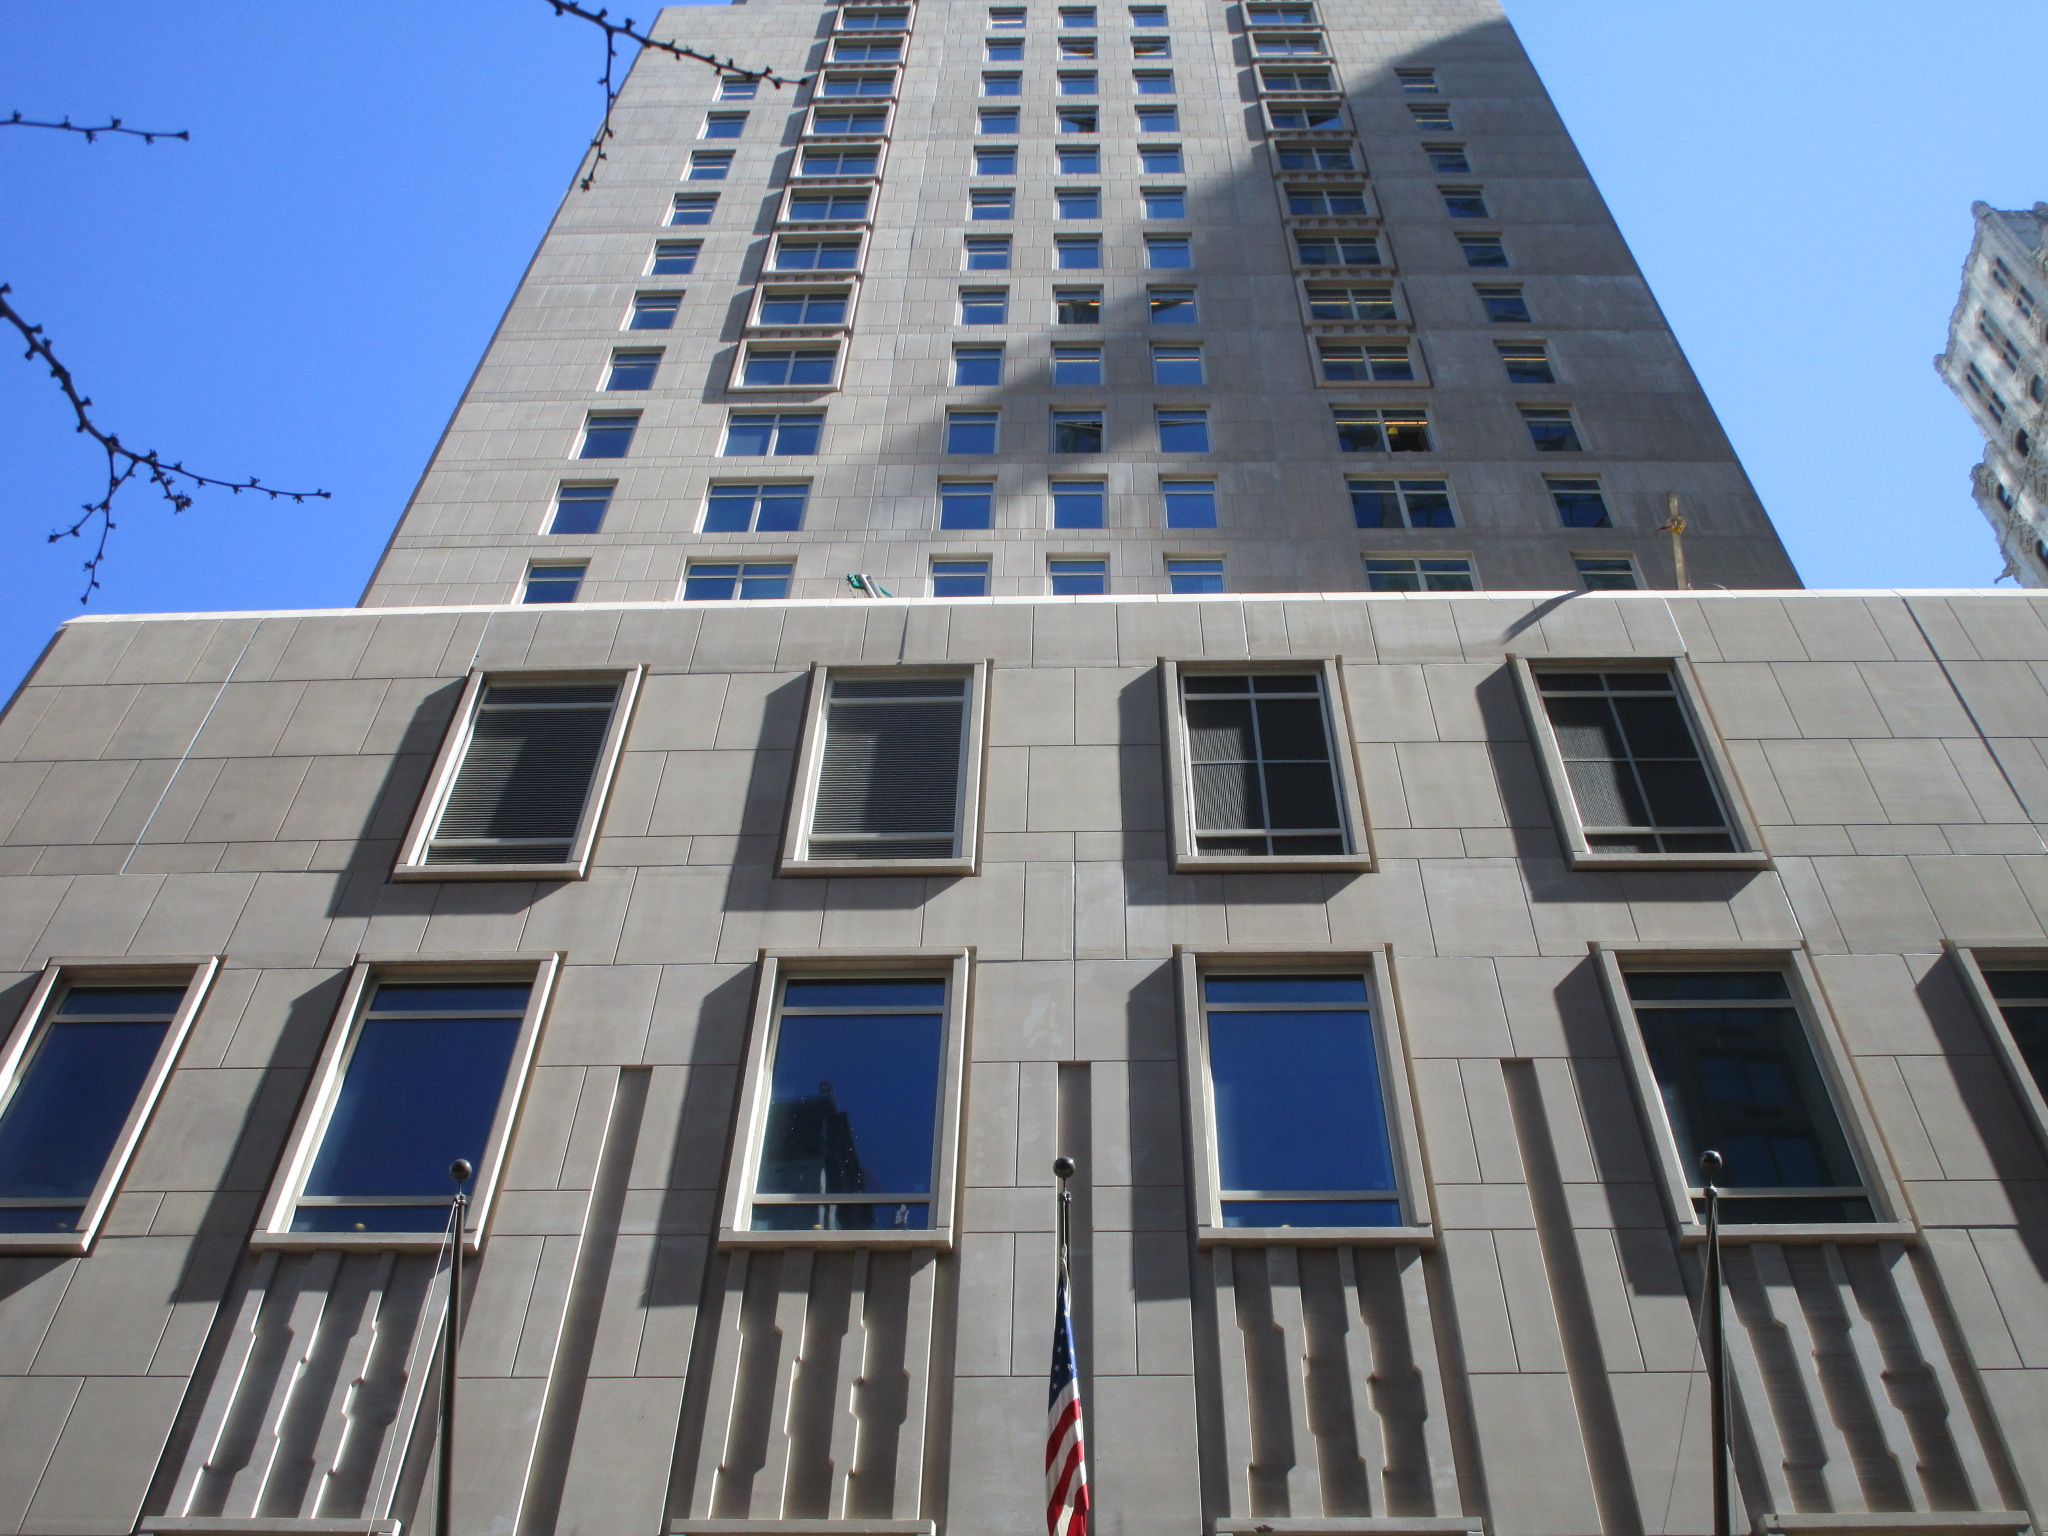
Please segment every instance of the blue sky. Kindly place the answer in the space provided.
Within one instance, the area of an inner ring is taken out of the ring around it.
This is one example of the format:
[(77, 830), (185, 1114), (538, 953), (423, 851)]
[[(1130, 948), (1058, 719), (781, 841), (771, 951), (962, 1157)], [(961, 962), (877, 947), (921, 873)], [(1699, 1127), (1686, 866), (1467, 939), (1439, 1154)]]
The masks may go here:
[[(553, 16), (543, 0), (438, 0), (426, 6), (86, 3), (50, 7), (10, 0), (0, 61), (0, 117), (117, 114), (136, 126), (191, 129), (193, 142), (154, 145), (0, 128), (0, 275), (18, 308), (46, 324), (107, 426), (212, 473), (332, 490), (333, 500), (286, 507), (212, 493), (180, 517), (131, 488), (95, 612), (352, 605), (573, 171), (597, 116), (601, 46), (593, 28)], [(1969, 239), (1972, 198), (2014, 208), (2048, 196), (2048, 139), (2026, 127), (2026, 106), (2048, 78), (2048, 7), (2035, 0), (1958, 0), (1937, 9), (1891, 0), (1506, 0), (1508, 8), (1810, 586), (1981, 585), (2001, 564), (1966, 488), (1980, 439), (1933, 372)], [(11, 349), (0, 355), (0, 557), (14, 573), (0, 618), (0, 682), (16, 679), (79, 601), (81, 546), (43, 540), (97, 492), (97, 453), (74, 433), (55, 389)]]

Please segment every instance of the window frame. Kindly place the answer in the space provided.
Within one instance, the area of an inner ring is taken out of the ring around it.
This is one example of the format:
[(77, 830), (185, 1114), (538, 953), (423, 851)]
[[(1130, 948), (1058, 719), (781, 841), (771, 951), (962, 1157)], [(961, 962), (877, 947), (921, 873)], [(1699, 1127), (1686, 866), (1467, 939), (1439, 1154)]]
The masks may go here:
[[(1568, 864), (1573, 870), (1708, 869), (1765, 869), (1774, 867), (1687, 654), (1644, 653), (1626, 657), (1588, 657), (1510, 652), (1507, 656)], [(1531, 662), (1550, 670), (1645, 671), (1668, 667), (1674, 680), (1674, 692), (1729, 821), (1728, 829), (1739, 846), (1732, 852), (1640, 853), (1591, 847)]]
[[(1189, 1172), (1197, 1248), (1237, 1246), (1433, 1246), (1436, 1240), (1432, 1200), (1417, 1116), (1412, 1064), (1390, 943), (1363, 948), (1283, 950), (1251, 946), (1175, 947), (1174, 960), (1184, 1094), (1191, 1145)], [(1388, 1135), (1397, 1174), (1404, 1226), (1228, 1228), (1222, 1224), (1220, 1168), (1202, 982), (1210, 974), (1255, 975), (1262, 971), (1278, 975), (1314, 973), (1364, 975), (1385, 1103)]]
[[(858, 282), (863, 274), (870, 230), (865, 226), (851, 226), (844, 228), (833, 227), (776, 229), (753, 281), (759, 286), (774, 283), (839, 282)], [(854, 244), (855, 260), (850, 267), (785, 268), (779, 265), (779, 258), (786, 243), (821, 249), (834, 242)], [(756, 313), (756, 303), (750, 302), (748, 314)]]
[(412, 982), (530, 978), (531, 989), (483, 1153), (475, 1167), (462, 1237), (465, 1251), (474, 1253), (481, 1249), (501, 1186), (512, 1137), (531, 1081), (541, 1031), (566, 954), (556, 951), (454, 957), (423, 962), (417, 955), (357, 955), (328, 1028), (326, 1040), (268, 1189), (249, 1246), (255, 1250), (361, 1249), (434, 1252), (442, 1246), (443, 1232), (298, 1233), (290, 1230), (294, 1210), (317, 1154), (368, 1011), (372, 983), (397, 978)]
[[(987, 717), (991, 664), (986, 660), (953, 666), (868, 667), (817, 662), (812, 666), (791, 795), (777, 870), (784, 877), (862, 875), (867, 876), (978, 875), (981, 867), (982, 821), (987, 765)], [(831, 677), (835, 675), (860, 678), (966, 677), (967, 710), (962, 743), (957, 855), (941, 859), (838, 859), (809, 857), (808, 841), (825, 744)]]
[[(1166, 809), (1173, 872), (1279, 872), (1333, 870), (1372, 871), (1376, 866), (1374, 835), (1365, 797), (1341, 656), (1304, 656), (1280, 660), (1214, 661), (1161, 659), (1161, 694), (1167, 777)], [(1338, 854), (1245, 855), (1201, 853), (1195, 832), (1190, 749), (1187, 739), (1182, 678), (1190, 674), (1296, 673), (1314, 670), (1321, 678), (1340, 812), (1344, 817), (1350, 851)]]
[[(718, 1249), (934, 1249), (948, 1252), (955, 1246), (961, 1172), (965, 1064), (968, 1056), (973, 952), (967, 949), (910, 949), (894, 951), (762, 950), (756, 978), (739, 1104), (734, 1118), (717, 1241)], [(794, 1231), (765, 1232), (751, 1230), (752, 1196), (771, 1099), (773, 1056), (779, 1033), (779, 994), (786, 979), (879, 979), (891, 976), (945, 977), (947, 993), (940, 1063), (940, 1089), (934, 1124), (935, 1156), (930, 1226), (922, 1230)]]
[[(862, 285), (857, 272), (843, 269), (810, 269), (832, 275), (805, 279), (801, 273), (764, 269), (757, 279), (749, 303), (743, 328), (747, 339), (778, 337), (797, 338), (839, 336), (852, 331)], [(803, 323), (768, 322), (761, 319), (762, 306), (771, 291), (791, 288), (813, 291), (840, 287), (846, 290), (845, 318), (837, 322)], [(734, 378), (740, 377), (741, 365), (735, 362)], [(839, 370), (835, 366), (834, 383), (836, 388)]]
[(111, 1210), (194, 1023), (224, 962), (219, 954), (198, 957), (135, 961), (53, 957), (45, 963), (8, 1034), (0, 1042), (0, 1115), (4, 1113), (28, 1064), (58, 1017), (51, 1003), (74, 987), (174, 985), (182, 981), (185, 993), (166, 1027), (165, 1034), (90, 1192), (83, 1198), (80, 1225), (70, 1233), (0, 1233), (0, 1258), (12, 1255), (82, 1256), (91, 1252)]
[(1704, 1244), (1705, 1228), (1692, 1206), (1694, 1169), (1685, 1168), (1627, 987), (1627, 971), (1777, 970), (1785, 974), (1794, 1007), (1852, 1155), (1865, 1178), (1865, 1192), (1878, 1219), (1870, 1222), (1722, 1223), (1721, 1241), (1766, 1243), (1794, 1239), (1869, 1241), (1918, 1237), (1919, 1228), (1889, 1158), (1845, 1040), (1804, 947), (1724, 943), (1613, 943), (1596, 940), (1588, 942), (1618, 1041), (1666, 1211), (1685, 1245)]
[[(808, 186), (831, 185), (835, 183), (878, 180), (885, 171), (889, 145), (886, 140), (841, 136), (815, 140), (807, 139), (798, 144), (791, 160), (787, 179), (790, 183)], [(831, 153), (866, 153), (875, 156), (875, 169), (865, 171), (805, 171), (804, 166), (805, 155), (810, 152)]]
[(2048, 957), (2041, 949), (1998, 945), (1980, 945), (1944, 938), (1942, 946), (1962, 976), (1964, 988), (1991, 1041), (1993, 1049), (2020, 1102), (2023, 1115), (2043, 1152), (2048, 1154), (2048, 1100), (2024, 1058), (2006, 1020), (2000, 1002), (1992, 992), (1986, 972), (2011, 969), (2048, 970)]
[[(804, 230), (824, 233), (857, 229), (865, 233), (873, 224), (881, 184), (877, 178), (855, 178), (842, 180), (796, 181), (786, 186), (778, 199), (774, 220), (777, 233), (787, 230)], [(857, 192), (863, 193), (864, 211), (858, 219), (823, 219), (797, 215), (791, 211), (796, 198), (824, 193), (828, 195)]]
[[(891, 98), (835, 98), (815, 100), (806, 111), (800, 138), (806, 142), (821, 140), (888, 140), (892, 131), (895, 105)], [(878, 112), (881, 116), (881, 126), (875, 130), (820, 127), (820, 114), (833, 112)]]
[[(594, 847), (621, 760), (634, 706), (647, 670), (645, 664), (619, 669), (572, 670), (472, 669), (468, 675), (391, 873), (392, 881), (583, 879), (588, 875)], [(561, 863), (470, 865), (426, 863), (428, 844), (444, 810), (467, 751), (484, 687), (494, 681), (521, 683), (589, 683), (616, 680), (618, 685), (612, 716), (597, 759), (569, 859)]]
[[(736, 348), (726, 392), (734, 395), (823, 394), (838, 391), (848, 347), (835, 340), (828, 343), (779, 342), (772, 337), (753, 336)], [(758, 384), (746, 383), (745, 372), (756, 351), (825, 352), (829, 348), (832, 359), (831, 375), (827, 382)]]

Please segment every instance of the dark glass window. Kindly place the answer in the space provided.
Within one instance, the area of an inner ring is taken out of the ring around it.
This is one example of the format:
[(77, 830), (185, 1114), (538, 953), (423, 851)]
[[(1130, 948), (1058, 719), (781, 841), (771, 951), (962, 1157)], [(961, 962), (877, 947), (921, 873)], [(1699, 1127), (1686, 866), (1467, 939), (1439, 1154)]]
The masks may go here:
[(729, 151), (695, 151), (691, 156), (686, 179), (698, 181), (727, 179), (733, 160), (733, 153)]
[[(1311, 317), (1320, 320), (1345, 320), (1390, 321), (1398, 318), (1392, 285), (1358, 286), (1334, 286), (1312, 283), (1307, 290)], [(1304, 260), (1309, 260), (1308, 252), (1313, 249), (1318, 259), (1329, 252), (1328, 246), (1311, 247), (1303, 242)]]
[(563, 486), (558, 491), (556, 505), (547, 531), (552, 534), (591, 534), (600, 531), (609, 507), (615, 487), (608, 485), (591, 486)]
[(1480, 286), (1477, 291), (1489, 321), (1495, 323), (1529, 323), (1531, 318), (1522, 288)]
[(638, 415), (601, 416), (595, 415), (588, 418), (578, 457), (586, 459), (626, 457), (639, 423)]
[(1170, 591), (1177, 594), (1207, 594), (1220, 593), (1225, 590), (1224, 561), (1220, 558), (1196, 558), (1170, 557), (1165, 562)]
[(1637, 590), (1641, 585), (1631, 558), (1626, 556), (1608, 557), (1575, 556), (1575, 567), (1585, 589), (1593, 591), (1606, 590)]
[(958, 854), (961, 828), (961, 792), (968, 700), (967, 680), (960, 676), (843, 677), (829, 676), (822, 748), (807, 843), (808, 858), (889, 860), (953, 858)]
[(950, 454), (991, 454), (997, 451), (999, 413), (995, 411), (980, 411), (957, 410), (948, 412), (945, 451)]
[(41, 1030), (0, 1111), (0, 1233), (58, 1234), (76, 1232), (186, 992), (179, 986), (73, 986), (64, 993)]
[(1653, 854), (1733, 852), (1738, 848), (1721, 798), (1698, 744), (1670, 669), (1586, 672), (1544, 668), (1535, 675), (1589, 847), (1595, 850)]
[(433, 1232), (447, 1225), (451, 1194), (449, 1166), (458, 1157), (481, 1166), (531, 991), (528, 983), (482, 982), (388, 983), (378, 984), (349, 1053), (342, 1080), (291, 1222), (293, 1232)]
[(940, 487), (940, 528), (947, 530), (984, 530), (992, 527), (995, 490), (994, 482), (946, 482)]
[(1056, 240), (1056, 268), (1070, 270), (1094, 270), (1102, 267), (1102, 250), (1100, 236), (1062, 237)]
[(1048, 563), (1049, 583), (1052, 595), (1104, 595), (1107, 590), (1107, 561), (1099, 558), (1049, 558)]
[(2048, 1096), (2048, 971), (1986, 971), (1986, 980), (2022, 1058), (2042, 1093)]
[(793, 562), (692, 562), (688, 568), (682, 596), (686, 600), (766, 600), (787, 598), (793, 574)]
[(1272, 856), (1345, 853), (1350, 850), (1339, 795), (1321, 676), (1317, 673), (1187, 674), (1182, 683), (1197, 851), (1202, 854)]
[(670, 225), (700, 225), (709, 223), (715, 211), (717, 203), (717, 194), (679, 194), (674, 197), (669, 221)]
[(962, 289), (960, 294), (961, 312), (961, 324), (966, 325), (1006, 324), (1008, 289)]
[(1555, 376), (1543, 342), (1497, 342), (1496, 346), (1510, 382), (1522, 384), (1549, 384), (1555, 382)]
[[(1302, 265), (1319, 266), (1377, 266), (1383, 262), (1376, 238), (1363, 234), (1302, 234), (1297, 236), (1298, 259)], [(1386, 318), (1392, 318), (1392, 289), (1380, 290), (1386, 295)]]
[(1582, 452), (1582, 445), (1569, 408), (1524, 406), (1521, 413), (1534, 447), (1538, 452)]
[(1503, 268), (1511, 265), (1501, 239), (1498, 235), (1458, 235), (1458, 243), (1469, 266), (1477, 268)]
[(947, 982), (934, 978), (819, 980), (792, 978), (785, 983), (777, 1015), (766, 1120), (752, 1206), (754, 1231), (856, 1230), (923, 1230), (929, 1227), (934, 1181)]
[(1208, 412), (1200, 409), (1162, 409), (1155, 412), (1160, 450), (1167, 453), (1206, 453), (1210, 450)]
[(879, 164), (879, 149), (870, 145), (838, 147), (808, 147), (803, 151), (800, 175), (808, 177), (845, 176), (872, 176), (877, 172)]
[(783, 387), (830, 386), (836, 370), (837, 348), (783, 348), (754, 346), (748, 347), (742, 380), (745, 387)]
[(775, 267), (782, 271), (831, 270), (854, 270), (858, 265), (860, 248), (858, 240), (806, 240), (783, 238), (777, 244)]
[(1451, 144), (1424, 145), (1425, 152), (1431, 163), (1432, 169), (1440, 173), (1469, 173), (1472, 169), (1463, 145)]
[(1105, 525), (1106, 487), (1102, 481), (1053, 481), (1050, 488), (1053, 506), (1053, 526), (1057, 529), (1099, 529)]
[(712, 486), (707, 495), (703, 532), (710, 533), (797, 531), (802, 527), (809, 486), (801, 483), (760, 485), (750, 484)]
[(772, 414), (734, 413), (730, 420), (724, 451), (725, 456), (776, 456), (807, 455), (817, 452), (824, 417), (822, 412)]
[(1444, 187), (1440, 189), (1447, 215), (1454, 218), (1489, 218), (1490, 214), (1480, 187)]
[(646, 329), (668, 329), (673, 327), (680, 306), (680, 294), (643, 294), (636, 296), (628, 327), (635, 330)]
[(1000, 237), (970, 237), (965, 240), (965, 265), (968, 270), (1009, 270), (1011, 263), (1011, 242), (1008, 236)]
[(1004, 353), (1002, 346), (962, 346), (954, 347), (954, 386), (989, 386), (1002, 384)]
[(1711, 971), (1694, 973), (1638, 972), (1628, 974), (1628, 990), (1688, 1182), (1695, 1184), (1700, 1153), (1716, 1150), (1725, 1158), (1722, 1221), (1732, 1224), (1871, 1221), (1875, 1214), (1784, 975), (1776, 972)]
[(988, 595), (989, 563), (987, 559), (933, 559), (932, 564), (932, 595), (936, 597), (979, 597)]
[(970, 192), (970, 219), (976, 221), (1003, 221), (1011, 219), (1014, 214), (1014, 191), (1006, 188), (974, 190)]
[(1140, 131), (1147, 133), (1170, 133), (1179, 131), (1177, 108), (1172, 106), (1142, 106), (1135, 109)]
[(654, 256), (649, 269), (651, 275), (685, 274), (692, 273), (701, 250), (701, 241), (664, 241), (656, 242)]
[(1605, 528), (1612, 525), (1598, 479), (1552, 479), (1547, 485), (1564, 527)]
[(1456, 525), (1446, 480), (1375, 480), (1353, 479), (1347, 482), (1356, 523), (1360, 528), (1448, 528)]
[(1017, 149), (1013, 146), (978, 146), (974, 151), (974, 174), (986, 176), (1013, 176), (1017, 174)]
[(1401, 1225), (1402, 1215), (1368, 988), (1362, 976), (1316, 975), (1205, 976), (1203, 1006), (1223, 1223), (1227, 1227), (1340, 1227)]
[(1054, 411), (1051, 420), (1051, 451), (1058, 453), (1095, 454), (1103, 452), (1103, 417), (1101, 411)]
[(1054, 289), (1056, 323), (1062, 324), (1099, 324), (1102, 317), (1102, 291), (1098, 288)]
[(845, 322), (850, 303), (851, 292), (848, 288), (810, 289), (772, 287), (764, 290), (759, 308), (758, 323), (764, 326), (818, 326), (839, 325)]
[(527, 604), (559, 604), (574, 602), (587, 571), (587, 565), (582, 563), (567, 564), (549, 563), (529, 566), (521, 600)]
[(795, 222), (847, 222), (864, 220), (868, 214), (869, 196), (863, 189), (795, 190), (789, 194), (787, 218)]
[(634, 352), (618, 351), (613, 354), (605, 385), (607, 391), (645, 390), (652, 388), (662, 356), (661, 352)]
[[(618, 692), (617, 683), (491, 681), (482, 689), (457, 771), (424, 855), (428, 865), (560, 864), (570, 858), (611, 723)], [(566, 567), (580, 582), (583, 566)]]
[(1140, 146), (1139, 153), (1142, 170), (1148, 173), (1181, 173), (1184, 169), (1183, 153), (1179, 145)]
[(1368, 589), (1376, 592), (1475, 591), (1475, 583), (1471, 563), (1468, 559), (1452, 557), (1428, 558), (1389, 558), (1365, 559)]
[(1166, 481), (1161, 487), (1165, 511), (1165, 525), (1170, 528), (1215, 528), (1217, 524), (1215, 481)]

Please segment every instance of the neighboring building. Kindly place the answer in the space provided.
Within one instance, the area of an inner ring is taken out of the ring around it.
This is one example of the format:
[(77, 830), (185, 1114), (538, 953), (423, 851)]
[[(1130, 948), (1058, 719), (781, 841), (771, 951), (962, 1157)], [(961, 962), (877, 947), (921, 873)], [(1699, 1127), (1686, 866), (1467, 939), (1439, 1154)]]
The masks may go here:
[[(1246, 0), (1241, 4), (758, 0), (662, 14), (661, 34), (821, 78), (795, 96), (651, 58), (633, 69), (594, 191), (570, 192), (364, 600), (355, 610), (82, 618), (66, 625), (0, 721), (0, 1536), (386, 1536), (434, 1529), (449, 1160), (474, 1162), (452, 1520), (461, 1536), (1031, 1536), (1041, 1529), (1057, 1153), (1076, 1157), (1074, 1299), (1101, 1536), (1690, 1536), (1710, 1530), (1697, 1153), (1724, 1151), (1739, 1526), (1786, 1536), (2020, 1536), (2048, 1495), (2048, 596), (1803, 592), (1508, 25), (1489, 0)], [(1671, 589), (1669, 492), (1686, 514), (1693, 592)]]
[(2048, 586), (2048, 431), (2048, 203), (2037, 203), (2029, 210), (1997, 210), (1980, 201), (1971, 206), (1977, 225), (1945, 351), (1934, 360), (1938, 371), (1969, 410), (1988, 442), (1984, 459), (1972, 472), (1972, 495), (1998, 535), (2008, 572), (2028, 587)]

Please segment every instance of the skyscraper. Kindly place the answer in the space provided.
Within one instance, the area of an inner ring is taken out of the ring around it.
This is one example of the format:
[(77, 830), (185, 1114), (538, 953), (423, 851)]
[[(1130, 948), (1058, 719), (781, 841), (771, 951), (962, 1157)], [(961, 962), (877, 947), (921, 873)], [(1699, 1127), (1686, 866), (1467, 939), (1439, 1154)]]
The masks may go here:
[[(364, 597), (355, 610), (82, 618), (66, 626), (1, 718), (0, 1523), (31, 1536), (390, 1536), (433, 1527), (451, 1243), (472, 1255), (456, 1396), (453, 1527), (462, 1536), (1028, 1536), (1042, 1528), (1056, 1155), (1073, 1157), (1071, 1296), (1095, 1525), (1106, 1536), (1635, 1536), (1710, 1530), (1699, 1155), (1721, 1153), (1738, 1523), (1764, 1533), (2023, 1533), (2048, 1501), (2048, 1043), (2048, 610), (2035, 593), (1804, 593), (1504, 19), (1483, 0), (1095, 4), (759, 0), (664, 13), (655, 33), (811, 79), (799, 92), (644, 57), (591, 191), (571, 190)], [(1676, 588), (1664, 520), (1677, 493), (1694, 591)], [(463, 1232), (447, 1233), (455, 1159), (474, 1165)]]

